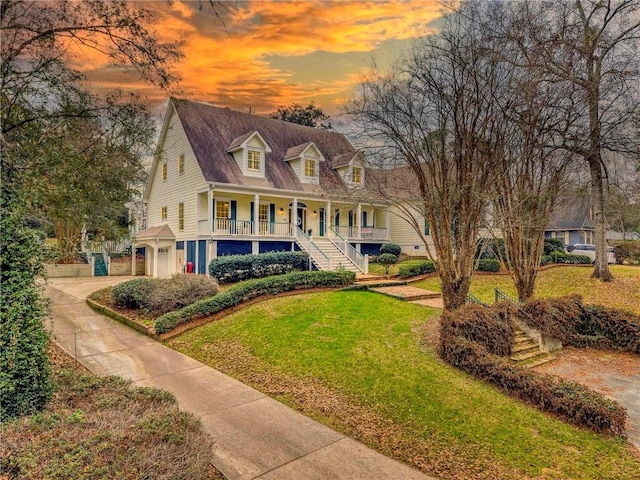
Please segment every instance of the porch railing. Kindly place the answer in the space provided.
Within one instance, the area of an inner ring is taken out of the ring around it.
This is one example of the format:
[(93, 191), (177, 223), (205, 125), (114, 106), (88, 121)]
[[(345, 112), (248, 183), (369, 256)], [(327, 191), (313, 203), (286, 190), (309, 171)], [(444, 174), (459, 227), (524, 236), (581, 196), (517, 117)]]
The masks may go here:
[[(332, 229), (344, 238), (362, 239), (381, 240), (388, 240), (388, 230), (385, 228), (378, 228), (366, 226), (361, 227), (353, 226), (336, 226)], [(359, 232), (359, 227), (360, 229), (360, 235)]]
[[(242, 236), (254, 236), (254, 226), (255, 222), (251, 221), (223, 219), (215, 219), (213, 225), (214, 231), (210, 233), (217, 235)], [(257, 223), (258, 229), (257, 236), (284, 237), (293, 237), (292, 225), (288, 223), (269, 222), (261, 221)], [(203, 235), (209, 234), (209, 224), (208, 220), (200, 220), (198, 223), (198, 234)]]
[(352, 245), (337, 232), (334, 229), (330, 228), (329, 229), (333, 235), (328, 239), (345, 255), (356, 265), (356, 267), (366, 274), (368, 273), (368, 255), (363, 255), (356, 250)]
[(294, 230), (295, 237), (300, 247), (307, 252), (311, 260), (315, 262), (318, 267), (324, 270), (332, 270), (332, 264), (331, 260), (312, 240), (309, 236), (298, 227), (297, 226)]

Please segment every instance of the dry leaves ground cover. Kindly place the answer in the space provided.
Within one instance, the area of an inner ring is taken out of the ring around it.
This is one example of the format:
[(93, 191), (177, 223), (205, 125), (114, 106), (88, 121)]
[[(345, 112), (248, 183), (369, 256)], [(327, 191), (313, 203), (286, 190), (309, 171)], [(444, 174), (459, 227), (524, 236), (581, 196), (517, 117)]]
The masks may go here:
[(431, 342), (421, 343), (423, 329), (436, 323), (438, 311), (368, 292), (342, 291), (330, 293), (315, 293), (261, 302), (215, 322), (185, 333), (170, 342), (170, 346), (261, 390), (323, 422), (383, 452), (440, 478), (469, 479), (635, 479), (640, 468), (640, 459), (628, 444), (619, 439), (601, 436), (568, 425), (512, 399), (440, 361)]
[[(593, 266), (571, 266), (559, 265), (539, 271), (534, 297), (538, 298), (562, 296), (567, 294), (576, 293), (581, 295), (585, 304), (598, 304), (615, 308), (619, 308), (640, 314), (640, 266), (621, 266), (615, 265), (609, 266), (614, 277), (614, 282), (604, 283), (591, 278)], [(471, 293), (486, 303), (494, 303), (494, 288), (498, 288), (513, 298), (517, 298), (517, 294), (514, 284), (509, 275), (495, 275), (483, 274), (474, 276), (471, 287)], [(438, 277), (432, 277), (413, 284), (413, 285), (435, 291), (442, 291)]]
[(222, 479), (223, 477), (210, 463), (213, 443), (210, 437), (201, 430), (200, 424), (192, 415), (179, 411), (176, 401), (171, 394), (157, 389), (132, 387), (130, 382), (116, 377), (103, 377), (90, 374), (59, 349), (53, 345), (50, 349), (56, 387), (54, 395), (45, 410), (35, 415), (0, 424), (0, 479), (95, 479), (100, 478), (135, 479)]

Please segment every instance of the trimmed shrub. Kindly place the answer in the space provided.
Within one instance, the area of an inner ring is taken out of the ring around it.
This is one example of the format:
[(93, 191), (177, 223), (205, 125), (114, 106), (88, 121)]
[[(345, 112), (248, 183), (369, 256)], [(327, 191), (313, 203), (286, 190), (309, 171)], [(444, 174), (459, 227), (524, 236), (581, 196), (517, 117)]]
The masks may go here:
[(636, 353), (640, 353), (640, 317), (618, 309), (605, 309), (599, 306), (583, 305), (580, 297), (576, 295), (572, 295), (564, 297), (541, 300), (532, 300), (523, 305), (521, 310), (518, 314), (522, 321), (541, 330), (541, 332), (559, 340), (564, 344), (580, 348), (586, 347), (604, 349), (614, 349)]
[(480, 259), (476, 261), (475, 271), (492, 272), (497, 272), (501, 270), (501, 265), (499, 260), (495, 259)]
[(215, 295), (219, 290), (217, 281), (209, 277), (198, 275), (179, 274), (167, 279), (138, 278), (114, 286), (111, 293), (114, 303), (120, 307), (142, 310), (146, 314), (155, 317), (176, 309), (182, 308), (196, 301)]
[[(393, 243), (385, 243), (387, 244), (383, 244), (380, 248), (380, 254), (391, 254), (397, 257), (399, 257), (401, 253), (402, 249), (401, 246)], [(379, 260), (378, 263), (380, 263)]]
[[(497, 305), (493, 307), (483, 307), (476, 305), (469, 305), (452, 312), (444, 312), (441, 319), (441, 337), (440, 354), (444, 360), (474, 376), (496, 386), (507, 393), (539, 408), (559, 415), (577, 425), (584, 426), (598, 432), (606, 432), (623, 436), (625, 431), (626, 411), (619, 403), (607, 399), (602, 395), (574, 382), (560, 380), (553, 376), (527, 370), (509, 361), (505, 356), (509, 354), (513, 337), (513, 325), (510, 316), (514, 311), (509, 305)], [(567, 309), (574, 308), (567, 302)]]
[(348, 285), (355, 280), (355, 273), (347, 271), (307, 271), (292, 273), (260, 279), (253, 279), (239, 284), (210, 298), (196, 302), (180, 310), (174, 311), (161, 316), (155, 322), (155, 330), (158, 334), (167, 332), (179, 325), (194, 319), (206, 317), (264, 295), (273, 295), (294, 290), (308, 289), (318, 287), (336, 287)]
[(446, 350), (445, 342), (452, 338), (461, 337), (479, 344), (491, 353), (502, 356), (511, 355), (511, 349), (515, 335), (515, 330), (511, 316), (514, 308), (506, 304), (500, 304), (490, 308), (473, 304), (464, 306), (454, 312), (444, 311), (442, 315), (441, 326), (442, 351)]
[(491, 353), (479, 344), (459, 336), (447, 339), (442, 354), (446, 361), (474, 376), (496, 386), (508, 394), (539, 408), (561, 416), (572, 423), (589, 428), (597, 432), (625, 436), (626, 410), (617, 402), (574, 382), (561, 380), (551, 375), (537, 373), (518, 366), (507, 359)]
[(308, 269), (308, 255), (303, 252), (270, 252), (256, 255), (235, 255), (219, 257), (211, 261), (209, 265), (209, 274), (216, 279), (222, 284), (233, 283), (254, 278), (263, 278), (269, 276), (286, 274), (292, 271)]
[(550, 256), (552, 255), (543, 255), (541, 258), (540, 265), (542, 266), (546, 265), (553, 264), (553, 258)]
[(562, 240), (558, 238), (544, 238), (544, 250), (543, 255), (550, 255), (554, 252), (560, 252), (564, 253), (564, 244)]
[(621, 264), (625, 263), (636, 264), (640, 263), (640, 241), (637, 240), (633, 241), (624, 241), (620, 243), (614, 247), (613, 251), (616, 257), (616, 263)]
[(434, 262), (430, 261), (426, 261), (407, 265), (401, 265), (399, 268), (399, 277), (404, 278), (412, 277), (429, 273), (435, 272), (435, 266)]
[(576, 255), (568, 253), (558, 252), (552, 252), (550, 256), (551, 256), (553, 263), (564, 264), (591, 264), (592, 260), (588, 256), (584, 255)]
[(147, 300), (154, 287), (155, 280), (151, 278), (138, 278), (114, 286), (112, 290), (112, 298), (116, 306), (124, 308), (139, 309), (145, 309), (148, 307)]
[(381, 253), (377, 258), (377, 263), (384, 266), (385, 270), (385, 274), (388, 274), (390, 266), (394, 264), (398, 261), (398, 257), (397, 256), (390, 253)]

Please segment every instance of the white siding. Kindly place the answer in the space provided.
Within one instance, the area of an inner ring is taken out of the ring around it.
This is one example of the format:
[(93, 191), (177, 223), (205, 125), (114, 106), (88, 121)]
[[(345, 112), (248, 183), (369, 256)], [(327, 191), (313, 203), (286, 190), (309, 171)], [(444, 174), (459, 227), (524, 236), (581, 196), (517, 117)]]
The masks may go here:
[[(393, 205), (390, 209), (390, 241), (399, 245), (402, 247), (402, 252), (411, 256), (427, 256), (427, 251), (423, 241), (413, 227), (405, 219), (398, 215), (399, 209)], [(420, 226), (424, 226), (424, 219), (416, 210), (414, 214)], [(431, 254), (435, 256), (435, 252), (430, 243)], [(429, 235), (426, 240), (429, 241), (430, 237)]]
[[(195, 239), (197, 235), (197, 191), (209, 188), (204, 178), (177, 115), (173, 111), (162, 146), (155, 173), (148, 196), (148, 226), (167, 223), (176, 236), (177, 240)], [(178, 203), (184, 203), (184, 230), (178, 231)], [(167, 165), (167, 181), (162, 181), (162, 169), (160, 165), (166, 161)], [(184, 155), (184, 173), (179, 174), (178, 165), (180, 155)], [(161, 220), (161, 210), (163, 206), (167, 206), (167, 220)]]

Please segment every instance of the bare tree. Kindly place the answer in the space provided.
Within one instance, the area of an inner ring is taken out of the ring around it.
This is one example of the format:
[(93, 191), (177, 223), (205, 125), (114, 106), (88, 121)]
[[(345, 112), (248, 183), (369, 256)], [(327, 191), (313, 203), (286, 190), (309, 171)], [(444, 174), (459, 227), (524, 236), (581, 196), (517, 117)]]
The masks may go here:
[[(392, 74), (371, 76), (361, 87), (348, 109), (362, 128), (363, 138), (368, 139), (370, 153), (387, 170), (378, 175), (380, 190), (388, 192), (392, 197), (395, 191), (399, 206), (407, 202), (404, 212), (408, 214), (413, 209), (422, 213), (431, 225), (434, 250), (437, 257), (437, 270), (441, 279), (445, 309), (452, 310), (464, 304), (472, 277), (474, 255), (479, 228), (488, 200), (488, 186), (494, 182), (496, 167), (492, 160), (496, 138), (496, 106), (493, 97), (499, 83), (500, 72), (495, 63), (482, 54), (478, 24), (467, 16), (474, 14), (471, 10), (463, 15), (445, 16), (443, 27), (437, 36), (428, 37), (416, 45), (411, 55), (399, 62)], [(413, 226), (418, 233), (424, 228), (414, 216)], [(407, 195), (407, 186), (412, 186), (412, 194)]]
[(638, 81), (640, 74), (638, 59), (640, 32), (640, 2), (636, 0), (599, 1), (591, 0), (554, 1), (520, 0), (509, 4), (512, 11), (512, 21), (495, 28), (503, 27), (499, 34), (518, 47), (510, 59), (513, 64), (545, 72), (550, 80), (570, 85), (572, 94), (556, 106), (561, 116), (571, 115), (572, 122), (557, 131), (564, 149), (577, 155), (587, 163), (590, 171), (593, 212), (595, 227), (596, 257), (593, 277), (608, 281), (612, 279), (607, 263), (605, 236), (607, 225), (605, 214), (605, 184), (607, 173), (603, 152), (607, 150), (629, 152), (638, 150), (638, 137), (630, 134), (628, 126), (638, 102)]

